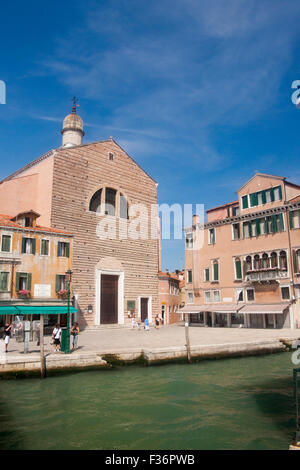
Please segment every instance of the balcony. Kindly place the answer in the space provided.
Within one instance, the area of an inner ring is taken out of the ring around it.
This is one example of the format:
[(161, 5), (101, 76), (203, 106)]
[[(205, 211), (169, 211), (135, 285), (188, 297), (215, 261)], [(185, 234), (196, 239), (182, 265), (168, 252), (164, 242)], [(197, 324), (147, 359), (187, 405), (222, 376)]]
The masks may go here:
[(275, 281), (275, 282), (280, 279), (284, 279), (288, 278), (288, 272), (286, 269), (282, 269), (277, 267), (278, 268), (263, 268), (255, 270), (247, 270), (247, 272), (245, 278), (246, 282), (254, 283), (257, 282), (266, 282)]

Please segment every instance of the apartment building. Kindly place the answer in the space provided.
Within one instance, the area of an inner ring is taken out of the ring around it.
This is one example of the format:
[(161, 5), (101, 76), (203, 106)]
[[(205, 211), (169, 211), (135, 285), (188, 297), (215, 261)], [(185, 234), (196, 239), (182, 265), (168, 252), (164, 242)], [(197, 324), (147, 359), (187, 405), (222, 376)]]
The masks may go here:
[(185, 227), (186, 248), (186, 306), (179, 312), (190, 314), (190, 323), (196, 323), (206, 326), (244, 327), (257, 328), (296, 328), (300, 325), (300, 187), (282, 177), (260, 173), (257, 173), (238, 190), (236, 200), (208, 210), (206, 223), (200, 225), (195, 215), (192, 227)]

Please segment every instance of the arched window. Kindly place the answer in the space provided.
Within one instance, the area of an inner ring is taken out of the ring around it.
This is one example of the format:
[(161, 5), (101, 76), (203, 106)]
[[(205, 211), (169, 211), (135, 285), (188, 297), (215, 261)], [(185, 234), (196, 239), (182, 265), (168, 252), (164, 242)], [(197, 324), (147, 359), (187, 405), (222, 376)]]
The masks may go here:
[(102, 189), (99, 189), (93, 196), (90, 201), (89, 210), (95, 212), (101, 212), (101, 197)]
[(261, 267), (261, 260), (258, 254), (257, 253), (254, 257), (254, 268), (255, 270), (259, 270)]
[(280, 263), (280, 269), (285, 270), (287, 269), (287, 256), (285, 251), (281, 251), (280, 254), (280, 259), (279, 257)]
[(277, 254), (276, 252), (272, 252), (271, 255), (271, 267), (273, 268), (277, 268), (278, 266), (278, 259)]
[(105, 193), (105, 214), (108, 215), (114, 216), (115, 215), (116, 203), (116, 190), (115, 190), (111, 188), (106, 188)]
[(269, 268), (269, 258), (267, 253), (263, 253), (262, 258), (262, 268), (265, 269)]
[(246, 259), (246, 269), (247, 271), (251, 271), (252, 269), (252, 258), (251, 256), (247, 256)]

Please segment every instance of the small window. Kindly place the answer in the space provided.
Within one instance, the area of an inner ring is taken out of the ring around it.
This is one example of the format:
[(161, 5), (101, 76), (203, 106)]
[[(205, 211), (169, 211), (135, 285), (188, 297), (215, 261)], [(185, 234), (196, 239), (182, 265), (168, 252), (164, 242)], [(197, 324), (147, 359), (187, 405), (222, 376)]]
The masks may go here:
[(192, 283), (192, 270), (188, 270), (187, 272), (188, 276), (187, 275), (188, 279), (188, 283)]
[(289, 286), (283, 286), (285, 287), (281, 287), (281, 294), (282, 300), (289, 300), (290, 298), (290, 291)]
[(281, 251), (280, 254), (279, 258), (280, 268), (282, 270), (287, 270), (287, 255), (285, 251)]
[(186, 236), (186, 248), (193, 248), (193, 233), (187, 233)]
[(216, 259), (214, 262), (213, 260), (213, 281), (219, 281), (219, 263)]
[(49, 254), (49, 240), (43, 239), (41, 241), (41, 255), (43, 255), (48, 256)]
[(192, 304), (194, 303), (194, 297), (193, 292), (188, 292), (187, 295), (187, 303)]
[(244, 293), (243, 289), (236, 289), (236, 301), (239, 302), (243, 302), (244, 300)]
[(128, 203), (126, 197), (122, 194), (120, 194), (120, 217), (122, 218), (129, 219)]
[(25, 290), (31, 291), (31, 273), (16, 273), (16, 290), (17, 292)]
[(69, 257), (69, 243), (65, 242), (58, 242), (58, 251), (57, 256), (60, 257)]
[(109, 155), (109, 160), (112, 161), (114, 160), (114, 154), (110, 152)]
[(209, 291), (205, 291), (204, 294), (204, 302), (206, 303), (210, 303), (211, 301), (211, 292)]
[(240, 212), (239, 211), (239, 207), (237, 206), (233, 207), (232, 208), (232, 215), (233, 217), (238, 216)]
[(31, 217), (24, 217), (24, 224), (22, 224), (26, 227), (33, 227), (33, 218)]
[(217, 291), (213, 291), (213, 302), (220, 302), (220, 292), (218, 289)]
[(11, 236), (9, 235), (2, 235), (1, 251), (4, 252), (10, 252), (11, 250)]
[(205, 268), (204, 273), (205, 282), (209, 282), (210, 280), (210, 270), (209, 268)]
[(0, 272), (0, 291), (3, 292), (8, 291), (8, 285), (9, 273), (7, 272)]
[(32, 238), (27, 238), (23, 237), (22, 240), (21, 253), (24, 254), (35, 254), (36, 242), (36, 240)]
[(236, 240), (240, 239), (240, 224), (238, 223), (234, 224), (233, 225), (233, 239)]
[(60, 292), (61, 291), (66, 290), (66, 276), (64, 275), (56, 275), (56, 292)]
[(215, 233), (215, 228), (210, 228), (212, 229), (209, 229), (208, 239), (208, 243), (211, 244), (215, 244), (216, 240)]
[(249, 302), (254, 301), (254, 289), (247, 289), (247, 301)]

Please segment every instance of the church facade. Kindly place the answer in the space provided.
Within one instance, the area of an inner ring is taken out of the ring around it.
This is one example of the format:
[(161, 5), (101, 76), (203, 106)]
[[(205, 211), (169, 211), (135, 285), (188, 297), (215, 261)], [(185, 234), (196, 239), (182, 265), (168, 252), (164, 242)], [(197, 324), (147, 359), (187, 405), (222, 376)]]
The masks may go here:
[(75, 297), (79, 323), (83, 326), (130, 323), (130, 315), (134, 314), (136, 318), (149, 319), (150, 323), (158, 312), (158, 291), (159, 247), (157, 207), (157, 183), (111, 138), (104, 141), (87, 144), (82, 144), (83, 124), (74, 107), (73, 112), (65, 118), (62, 131), (63, 137), (62, 147), (47, 153), (6, 178), (0, 184), (0, 213), (12, 214), (32, 210), (41, 214), (40, 223), (58, 230), (63, 230), (73, 234), (73, 271), (72, 292)]

